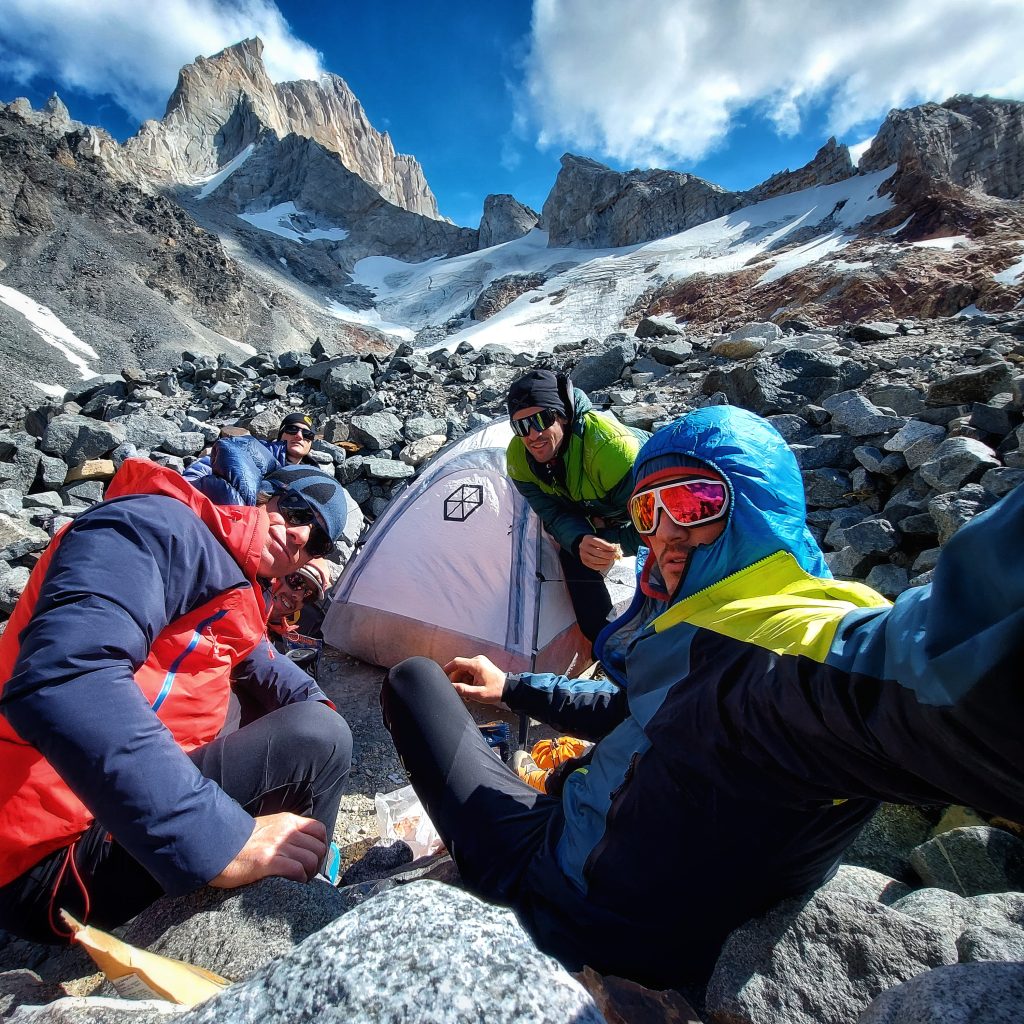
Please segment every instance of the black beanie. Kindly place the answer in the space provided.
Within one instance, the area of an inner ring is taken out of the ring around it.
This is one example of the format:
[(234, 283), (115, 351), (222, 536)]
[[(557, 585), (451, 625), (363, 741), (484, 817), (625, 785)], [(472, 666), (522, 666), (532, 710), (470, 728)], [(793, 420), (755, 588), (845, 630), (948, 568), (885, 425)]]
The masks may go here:
[(279, 440), (285, 427), (293, 425), (313, 429), (312, 418), (307, 414), (300, 412), (295, 412), (288, 415), (282, 420), (277, 437)]
[(545, 369), (534, 369), (521, 376), (510, 387), (507, 399), (508, 415), (512, 417), (521, 410), (532, 407), (551, 410), (559, 413), (567, 419), (570, 417), (559, 382), (558, 375), (553, 371)]

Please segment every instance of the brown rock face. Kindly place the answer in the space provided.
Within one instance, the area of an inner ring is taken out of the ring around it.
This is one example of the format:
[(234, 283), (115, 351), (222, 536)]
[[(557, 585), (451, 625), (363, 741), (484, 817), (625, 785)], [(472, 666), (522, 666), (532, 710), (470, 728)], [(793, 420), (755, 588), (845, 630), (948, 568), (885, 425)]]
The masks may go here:
[(339, 155), (344, 165), (371, 184), (385, 199), (407, 210), (439, 219), (436, 201), (423, 176), (422, 168), (413, 157), (397, 154), (388, 133), (378, 133), (344, 80), (334, 75), (323, 75), (319, 80), (273, 84), (262, 61), (263, 43), (258, 39), (248, 39), (209, 58), (201, 57), (182, 69), (162, 121), (147, 121), (124, 148), (145, 174), (182, 181), (214, 173), (267, 130), (282, 138), (290, 133), (315, 140)]
[(900, 172), (957, 184), (973, 191), (1005, 199), (1021, 198), (1024, 194), (1024, 103), (987, 97), (955, 96), (942, 105), (927, 104), (904, 110), (892, 110), (859, 164), (861, 172), (869, 173), (897, 163)]

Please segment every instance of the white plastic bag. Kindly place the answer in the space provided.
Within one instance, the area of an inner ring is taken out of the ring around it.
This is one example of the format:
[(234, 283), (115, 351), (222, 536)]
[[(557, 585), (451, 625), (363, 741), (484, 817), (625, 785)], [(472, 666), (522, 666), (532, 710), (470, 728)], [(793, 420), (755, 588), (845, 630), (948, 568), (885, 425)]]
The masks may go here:
[(443, 842), (423, 808), (411, 785), (388, 794), (376, 793), (374, 799), (380, 836), (387, 841), (403, 840), (412, 850), (414, 859), (433, 854), (444, 850)]

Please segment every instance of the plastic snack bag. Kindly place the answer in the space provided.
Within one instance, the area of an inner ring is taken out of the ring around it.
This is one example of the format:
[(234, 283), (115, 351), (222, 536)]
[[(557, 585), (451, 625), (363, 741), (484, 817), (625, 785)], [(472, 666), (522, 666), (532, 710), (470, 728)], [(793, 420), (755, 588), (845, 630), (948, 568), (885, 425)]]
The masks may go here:
[(375, 805), (380, 836), (385, 840), (401, 840), (407, 843), (412, 850), (414, 858), (430, 855), (444, 850), (443, 842), (423, 808), (411, 785), (388, 794), (375, 793)]
[(230, 984), (228, 980), (196, 966), (152, 953), (132, 946), (101, 930), (81, 924), (63, 909), (60, 915), (62, 920), (72, 931), (72, 940), (83, 946), (122, 997), (132, 999), (162, 999), (188, 1006), (195, 1005), (220, 992)]

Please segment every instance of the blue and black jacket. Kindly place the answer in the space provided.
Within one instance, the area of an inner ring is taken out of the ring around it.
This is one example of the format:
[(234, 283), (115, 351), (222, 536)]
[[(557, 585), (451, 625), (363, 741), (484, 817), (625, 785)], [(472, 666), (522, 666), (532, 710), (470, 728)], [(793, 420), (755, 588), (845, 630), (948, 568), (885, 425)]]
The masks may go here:
[[(946, 545), (931, 584), (902, 594), (893, 605), (862, 585), (833, 580), (805, 526), (802, 476), (785, 442), (765, 421), (738, 408), (718, 407), (697, 411), (655, 435), (637, 457), (637, 479), (653, 460), (681, 454), (705, 462), (725, 478), (732, 494), (728, 522), (718, 542), (694, 550), (676, 594), (657, 600), (655, 585), (640, 590), (630, 610), (599, 637), (596, 649), (613, 681), (583, 681), (548, 675), (509, 676), (504, 701), (566, 732), (598, 741), (588, 762), (567, 777), (545, 855), (530, 866), (527, 906), (552, 949), (571, 959), (579, 928), (587, 930), (590, 963), (603, 935), (615, 971), (654, 980), (677, 977), (689, 955), (694, 966), (738, 924), (784, 898), (824, 882), (880, 800), (924, 803), (957, 801), (1016, 820), (1024, 819), (1024, 688), (1018, 683), (1024, 648), (1024, 487), (966, 526)], [(654, 564), (646, 569), (649, 585), (658, 583)]]

